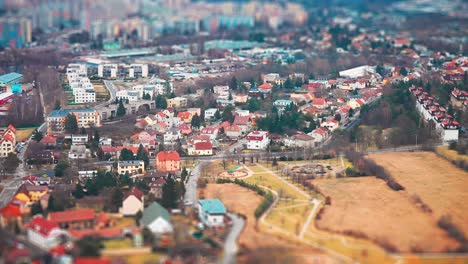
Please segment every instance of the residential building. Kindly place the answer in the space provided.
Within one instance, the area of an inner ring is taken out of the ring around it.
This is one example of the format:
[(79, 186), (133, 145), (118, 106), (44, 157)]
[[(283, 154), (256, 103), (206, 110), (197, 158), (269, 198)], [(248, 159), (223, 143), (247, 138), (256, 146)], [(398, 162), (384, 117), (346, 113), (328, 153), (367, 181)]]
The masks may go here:
[(5, 129), (0, 129), (0, 158), (5, 157), (7, 157), (9, 153), (13, 153), (15, 152), (16, 140), (16, 128), (11, 125), (10, 125)]
[(246, 136), (247, 144), (247, 149), (258, 150), (266, 149), (270, 143), (269, 132), (265, 131), (252, 131)]
[(34, 216), (27, 226), (27, 235), (28, 241), (41, 248), (42, 249), (47, 251), (59, 245), (64, 237), (69, 237), (69, 234), (65, 231), (59, 228), (58, 224), (43, 218), (42, 216)]
[(273, 103), (273, 107), (274, 105), (278, 110), (280, 113), (284, 111), (292, 102), (291, 100), (280, 99), (278, 100), (277, 100)]
[(69, 159), (86, 159), (89, 155), (89, 151), (86, 147), (85, 145), (72, 145), (70, 148), (70, 150), (68, 156)]
[(63, 132), (64, 130), (66, 117), (69, 113), (75, 115), (79, 127), (89, 128), (92, 125), (96, 127), (100, 127), (101, 123), (99, 114), (96, 110), (92, 109), (61, 109), (59, 110), (53, 110), (46, 119), (49, 131), (54, 132)]
[(339, 126), (339, 121), (338, 121), (334, 119), (330, 119), (326, 121), (321, 123), (321, 127), (325, 127), (326, 128), (330, 131), (332, 132), (338, 128)]
[(139, 211), (143, 212), (144, 208), (144, 195), (138, 188), (134, 187), (132, 187), (132, 189), (125, 195), (122, 203), (122, 207), (120, 209), (120, 213), (125, 216), (132, 216), (136, 215)]
[(15, 72), (11, 72), (3, 75), (0, 75), (0, 86), (4, 86), (8, 85), (19, 84), (23, 77), (23, 75)]
[(180, 157), (177, 151), (162, 151), (157, 154), (156, 159), (156, 167), (158, 171), (162, 172), (166, 172), (173, 173), (180, 170)]
[(285, 145), (289, 147), (295, 147), (304, 148), (313, 147), (315, 146), (315, 142), (314, 137), (311, 136), (304, 133), (296, 133), (298, 134), (294, 135), (290, 138), (285, 139)]
[(205, 135), (209, 137), (211, 141), (213, 141), (217, 138), (218, 134), (218, 130), (219, 131), (217, 127), (205, 127), (200, 130), (200, 135)]
[(328, 105), (325, 98), (313, 98), (312, 101), (312, 106), (313, 106), (319, 109), (324, 109), (328, 107)]
[(233, 125), (235, 125), (239, 127), (241, 131), (242, 134), (244, 134), (250, 131), (250, 117), (248, 116), (236, 116), (233, 122)]
[(176, 98), (167, 99), (167, 105), (168, 107), (179, 108), (187, 107), (188, 102), (187, 98), (179, 97), (174, 97)]
[(31, 19), (25, 17), (8, 15), (3, 14), (0, 18), (0, 46), (5, 47), (18, 48), (22, 48), (28, 45), (32, 40), (32, 26)]
[(73, 210), (69, 210), (61, 212), (49, 212), (47, 216), (48, 220), (56, 224), (61, 228), (68, 229), (75, 229), (94, 228), (95, 224), (96, 215), (93, 209), (77, 209)]
[(225, 135), (231, 139), (235, 139), (237, 140), (240, 136), (241, 138), (242, 132), (241, 128), (237, 125), (229, 125), (225, 130)]
[(171, 94), (174, 90), (172, 82), (162, 79), (155, 77), (148, 82), (152, 85), (155, 85), (155, 90), (156, 94), (162, 95)]
[(118, 68), (118, 64), (99, 64), (98, 67), (98, 76), (102, 78), (116, 78), (117, 76)]
[(208, 156), (213, 155), (213, 147), (211, 142), (198, 142), (188, 147), (188, 155), (193, 156)]
[(209, 108), (204, 111), (204, 116), (205, 120), (213, 120), (215, 117), (215, 115), (218, 110), (217, 108)]
[(148, 228), (152, 233), (157, 234), (164, 234), (173, 232), (173, 228), (170, 217), (169, 213), (166, 209), (156, 202), (153, 202), (151, 205), (144, 209), (140, 222), (140, 226)]
[(29, 205), (38, 201), (49, 193), (49, 189), (48, 186), (34, 185), (32, 185), (27, 183), (22, 185), (15, 196), (15, 198), (24, 202)]
[(144, 173), (145, 169), (145, 166), (144, 161), (140, 160), (131, 160), (129, 161), (119, 161), (118, 163), (117, 170), (119, 175), (128, 173), (129, 175), (140, 174)]
[(85, 145), (88, 141), (88, 135), (76, 134), (72, 134), (71, 137), (72, 141), (72, 145)]
[(265, 83), (269, 82), (267, 83), (273, 83), (277, 84), (275, 83), (280, 80), (280, 75), (277, 73), (268, 73), (270, 74), (265, 74), (263, 77), (263, 82)]
[(198, 215), (200, 220), (205, 226), (210, 227), (220, 227), (224, 226), (224, 220), (227, 212), (225, 207), (223, 203), (218, 199), (201, 199), (198, 203)]

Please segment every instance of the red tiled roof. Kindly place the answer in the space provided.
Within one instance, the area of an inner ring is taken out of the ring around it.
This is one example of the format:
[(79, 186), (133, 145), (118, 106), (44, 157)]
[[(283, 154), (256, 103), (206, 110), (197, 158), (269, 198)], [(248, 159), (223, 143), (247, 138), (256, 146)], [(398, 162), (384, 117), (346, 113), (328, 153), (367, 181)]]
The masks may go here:
[(264, 83), (258, 87), (259, 89), (268, 90), (272, 89), (273, 86), (269, 83)]
[(77, 239), (80, 239), (86, 236), (97, 236), (103, 238), (116, 238), (122, 236), (122, 229), (113, 227), (115, 228), (107, 228), (95, 230), (96, 229), (90, 229), (70, 230), (69, 232), (71, 236)]
[(138, 188), (134, 187), (132, 187), (132, 189), (128, 192), (124, 198), (124, 200), (130, 196), (132, 195), (134, 196), (141, 201), (142, 201), (142, 199), (144, 195)]
[(6, 128), (16, 134), (16, 128), (12, 125), (11, 124)]
[(57, 223), (48, 220), (43, 218), (42, 216), (37, 216), (32, 219), (28, 225), (28, 228), (35, 231), (35, 232), (39, 233), (44, 236), (48, 236), (50, 232), (54, 229), (58, 227)]
[(40, 143), (45, 144), (55, 144), (57, 142), (57, 138), (56, 137), (51, 135), (48, 135), (46, 136), (40, 140)]
[(11, 204), (9, 204), (1, 209), (0, 210), (0, 215), (1, 215), (6, 218), (11, 217), (16, 217), (21, 216), (21, 212), (19, 206), (14, 205), (10, 203)]
[(312, 99), (312, 104), (315, 105), (322, 105), (326, 104), (326, 100), (323, 98), (316, 98)]
[(249, 121), (249, 117), (247, 116), (236, 116), (234, 120), (233, 125), (248, 125)]
[(49, 213), (48, 217), (50, 221), (57, 223), (69, 222), (74, 221), (81, 221), (94, 220), (95, 217), (95, 213), (93, 209), (78, 209), (76, 210), (72, 210), (61, 212), (53, 212)]
[(111, 262), (111, 260), (106, 258), (88, 257), (78, 257), (74, 259), (74, 264), (110, 264)]
[(162, 161), (173, 160), (178, 161), (180, 160), (180, 156), (177, 151), (162, 151), (157, 154), (157, 159), (158, 161)]
[(210, 150), (212, 149), (212, 145), (211, 142), (199, 142), (195, 144), (195, 149), (198, 150)]
[(14, 138), (9, 134), (6, 134), (1, 141), (7, 141), (14, 142)]

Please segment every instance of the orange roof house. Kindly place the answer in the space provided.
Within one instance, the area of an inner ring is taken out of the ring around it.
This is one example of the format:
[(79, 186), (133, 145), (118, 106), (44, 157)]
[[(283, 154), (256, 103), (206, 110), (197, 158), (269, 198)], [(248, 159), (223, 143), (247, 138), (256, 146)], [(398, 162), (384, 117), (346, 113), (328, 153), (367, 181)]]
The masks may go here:
[(156, 159), (156, 167), (158, 171), (163, 172), (170, 172), (172, 173), (180, 170), (180, 155), (176, 152), (178, 151), (162, 151), (157, 154)]

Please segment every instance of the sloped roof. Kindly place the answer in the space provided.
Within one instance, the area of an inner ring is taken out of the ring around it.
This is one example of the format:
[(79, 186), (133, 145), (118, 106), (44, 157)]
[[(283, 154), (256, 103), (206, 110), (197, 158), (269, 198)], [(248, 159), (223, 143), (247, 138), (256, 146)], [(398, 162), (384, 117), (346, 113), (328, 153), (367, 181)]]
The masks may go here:
[(195, 149), (198, 150), (210, 150), (212, 149), (212, 145), (211, 142), (197, 142), (195, 145)]
[(201, 205), (202, 210), (209, 214), (224, 214), (226, 213), (226, 209), (223, 203), (218, 199), (202, 199), (204, 200), (199, 200), (199, 204)]
[(39, 233), (44, 236), (48, 236), (51, 231), (55, 228), (58, 228), (58, 225), (56, 223), (43, 218), (42, 216), (37, 216), (32, 219), (28, 226), (28, 228), (33, 230), (38, 233)]
[(160, 161), (174, 160), (178, 161), (180, 160), (180, 156), (177, 151), (160, 151), (157, 155), (157, 160)]
[(132, 195), (135, 196), (138, 200), (142, 201), (143, 196), (144, 196), (143, 192), (141, 192), (138, 188), (134, 187), (132, 187), (132, 189), (125, 195), (124, 200), (130, 196)]
[(72, 210), (61, 212), (53, 212), (49, 213), (48, 217), (50, 221), (58, 223), (65, 222), (75, 221), (79, 221), (94, 220), (95, 217), (95, 213), (93, 209), (78, 209), (76, 210)]
[(170, 223), (171, 222), (169, 212), (157, 202), (153, 202), (150, 206), (144, 209), (142, 217), (140, 221), (142, 225), (146, 226), (150, 225), (153, 221), (160, 217), (161, 217)]

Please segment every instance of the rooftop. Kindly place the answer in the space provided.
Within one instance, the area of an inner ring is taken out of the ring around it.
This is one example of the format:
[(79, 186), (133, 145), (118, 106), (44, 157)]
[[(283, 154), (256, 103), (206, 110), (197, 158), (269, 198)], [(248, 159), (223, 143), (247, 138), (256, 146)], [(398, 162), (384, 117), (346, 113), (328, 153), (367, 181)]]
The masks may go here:
[(5, 74), (0, 76), (0, 83), (4, 83), (7, 84), (18, 79), (23, 77), (23, 75), (15, 72), (10, 72), (12, 73)]
[(199, 200), (199, 203), (203, 211), (204, 211), (209, 214), (224, 214), (226, 213), (226, 209), (223, 203), (218, 199), (205, 199), (203, 200)]

